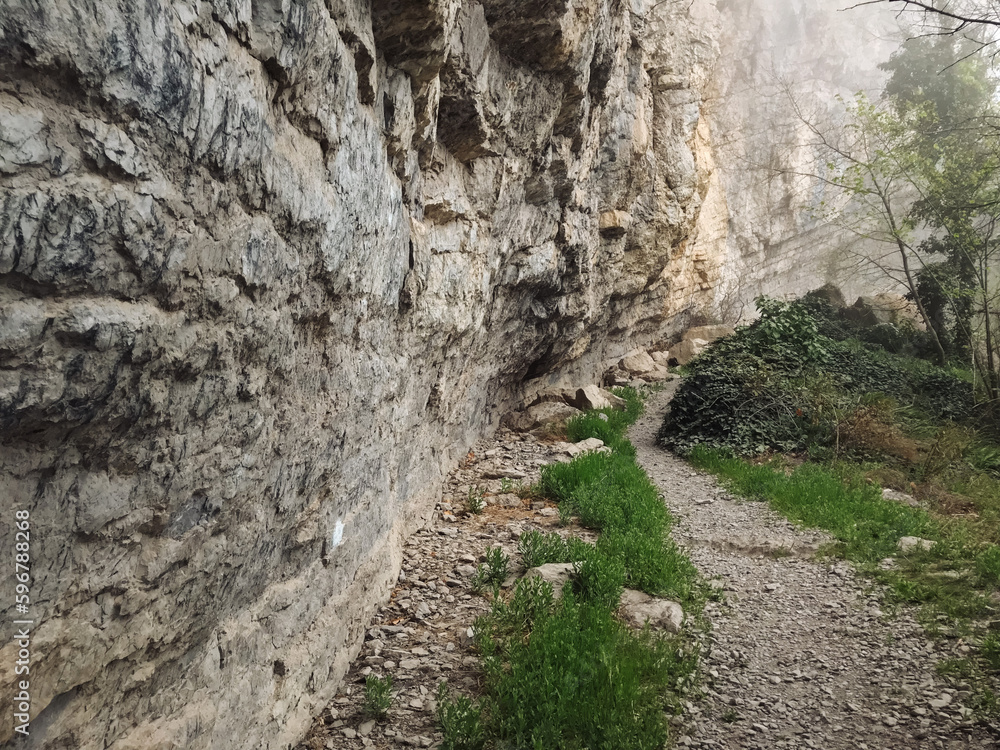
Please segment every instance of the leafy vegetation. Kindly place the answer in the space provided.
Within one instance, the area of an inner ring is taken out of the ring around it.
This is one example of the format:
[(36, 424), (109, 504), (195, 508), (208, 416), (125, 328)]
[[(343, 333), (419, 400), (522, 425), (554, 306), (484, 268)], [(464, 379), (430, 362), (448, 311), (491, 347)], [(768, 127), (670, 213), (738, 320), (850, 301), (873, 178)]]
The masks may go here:
[[(844, 427), (868, 420), (873, 428), (885, 423), (885, 411), (894, 412), (901, 403), (932, 419), (971, 417), (975, 406), (971, 385), (953, 372), (916, 359), (894, 354), (876, 345), (848, 337), (838, 341), (819, 332), (831, 326), (832, 314), (825, 318), (818, 317), (809, 301), (783, 302), (761, 299), (759, 320), (722, 340), (688, 366), (689, 375), (674, 398), (660, 433), (661, 444), (685, 456), (697, 445), (727, 450), (737, 455), (756, 455), (769, 450), (827, 455), (851, 448), (843, 443)], [(882, 394), (882, 413), (873, 405), (874, 394)]]
[(488, 587), (498, 590), (509, 574), (509, 558), (500, 547), (492, 547), (487, 551), (485, 563), (479, 566), (471, 582), (471, 588), (477, 592), (482, 592)]
[(1000, 143), (995, 131), (997, 79), (990, 69), (991, 57), (974, 54), (986, 43), (958, 34), (944, 33), (907, 39), (883, 67), (890, 75), (880, 101), (871, 101), (861, 94), (847, 106), (848, 124), (839, 136), (815, 131), (829, 159), (825, 174), (817, 178), (840, 195), (827, 204), (827, 218), (847, 224), (857, 234), (885, 244), (891, 253), (870, 253), (864, 260), (905, 286), (925, 326), (925, 353), (942, 366), (954, 358), (971, 364), (981, 388), (994, 410), (1000, 407), (1000, 289), (997, 278), (1000, 259)]
[[(886, 586), (889, 602), (918, 605), (929, 632), (963, 636), (980, 651), (954, 668), (979, 686), (979, 709), (996, 712), (997, 641), (985, 629), (997, 610), (994, 599), (1000, 582), (1000, 475), (997, 471), (1000, 448), (991, 433), (980, 428), (973, 387), (959, 372), (888, 351), (886, 347), (854, 338), (816, 298), (790, 303), (763, 302), (761, 321), (720, 342), (689, 366), (690, 376), (679, 389), (660, 433), (662, 443), (687, 455), (696, 466), (719, 475), (733, 492), (754, 500), (763, 500), (795, 522), (829, 531), (837, 541), (826, 553), (843, 557)], [(933, 542), (932, 548), (899, 551), (901, 537), (915, 537)], [(882, 486), (912, 494), (911, 505), (883, 496)]]
[[(492, 745), (560, 750), (638, 748), (661, 749), (668, 736), (668, 716), (680, 710), (681, 687), (692, 682), (698, 655), (687, 636), (665, 636), (646, 631), (636, 634), (615, 617), (623, 587), (633, 586), (654, 594), (672, 596), (683, 603), (690, 619), (699, 613), (704, 597), (693, 566), (668, 537), (670, 518), (656, 490), (634, 459), (635, 451), (623, 433), (642, 411), (642, 401), (633, 389), (617, 389), (628, 405), (626, 411), (589, 412), (571, 421), (566, 431), (576, 440), (597, 436), (613, 449), (610, 453), (586, 453), (568, 464), (546, 466), (537, 494), (559, 501), (562, 514), (602, 533), (595, 545), (554, 533), (529, 532), (519, 539), (519, 550), (528, 568), (552, 562), (573, 562), (576, 574), (557, 598), (550, 585), (535, 577), (519, 580), (508, 598), (495, 591), (491, 611), (475, 622), (476, 644), (482, 654), (487, 690), (481, 701), (450, 697), (444, 688), (439, 701), (439, 717), (445, 737), (443, 748), (475, 750)], [(480, 568), (483, 581), (499, 578), (500, 555)]]
[(481, 513), (486, 508), (485, 490), (478, 485), (474, 487), (470, 486), (468, 491), (467, 502), (467, 507), (470, 513), (477, 515)]
[(636, 634), (616, 619), (606, 603), (566, 591), (556, 607), (540, 606), (535, 601), (524, 604), (517, 600), (538, 597), (540, 588), (523, 582), (514, 593), (513, 611), (532, 610), (530, 636), (526, 640), (518, 629), (507, 627), (514, 637), (502, 637), (506, 623), (500, 615), (496, 623), (481, 622), (481, 645), (490, 692), (487, 704), (494, 735), (515, 747), (538, 748), (662, 748), (668, 734), (665, 710), (678, 710), (676, 698), (670, 699), (680, 677), (694, 671), (695, 657), (672, 641), (647, 632)]
[(445, 681), (439, 684), (437, 696), (437, 717), (442, 730), (443, 740), (440, 746), (440, 750), (480, 750), (484, 747), (486, 736), (482, 713), (478, 706), (467, 696), (459, 695), (453, 698)]
[(363, 710), (366, 715), (377, 720), (384, 720), (387, 716), (392, 703), (392, 693), (393, 681), (391, 675), (380, 677), (373, 674), (366, 675), (364, 694)]

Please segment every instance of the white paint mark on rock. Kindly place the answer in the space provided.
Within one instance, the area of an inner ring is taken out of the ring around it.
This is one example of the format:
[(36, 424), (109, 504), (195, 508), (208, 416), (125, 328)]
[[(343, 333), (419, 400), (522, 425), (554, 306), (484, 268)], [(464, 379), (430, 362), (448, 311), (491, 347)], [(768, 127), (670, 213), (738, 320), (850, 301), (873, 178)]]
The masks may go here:
[(332, 537), (332, 548), (335, 548), (339, 546), (343, 543), (343, 534), (345, 526), (342, 520), (338, 518), (336, 522)]

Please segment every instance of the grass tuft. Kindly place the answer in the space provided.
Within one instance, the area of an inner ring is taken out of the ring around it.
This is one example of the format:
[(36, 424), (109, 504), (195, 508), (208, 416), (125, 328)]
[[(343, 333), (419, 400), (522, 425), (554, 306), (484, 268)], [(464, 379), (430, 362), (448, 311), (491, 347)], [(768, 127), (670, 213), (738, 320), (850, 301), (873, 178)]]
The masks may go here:
[(363, 712), (369, 717), (380, 721), (385, 719), (391, 706), (393, 697), (392, 692), (393, 681), (391, 675), (387, 675), (381, 678), (373, 674), (366, 675), (364, 694)]

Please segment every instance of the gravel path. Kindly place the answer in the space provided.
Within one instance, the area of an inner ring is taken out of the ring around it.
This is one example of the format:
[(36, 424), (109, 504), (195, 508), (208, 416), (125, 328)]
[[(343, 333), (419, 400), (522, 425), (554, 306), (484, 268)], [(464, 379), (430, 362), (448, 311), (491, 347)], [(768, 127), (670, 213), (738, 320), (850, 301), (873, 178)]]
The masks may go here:
[(880, 611), (878, 598), (843, 560), (815, 561), (813, 552), (828, 538), (819, 532), (797, 528), (763, 504), (741, 501), (724, 493), (710, 476), (698, 472), (654, 443), (672, 388), (651, 397), (645, 414), (630, 432), (640, 463), (661, 490), (678, 523), (673, 532), (705, 577), (721, 582), (726, 601), (707, 605), (712, 628), (703, 666), (707, 700), (693, 704), (679, 746), (742, 749), (800, 748), (876, 750), (927, 748), (1000, 748), (1000, 728), (975, 721), (964, 702), (970, 695), (966, 685), (944, 681), (934, 670), (941, 659), (961, 657), (968, 649), (958, 640), (929, 641), (911, 615), (888, 617)]

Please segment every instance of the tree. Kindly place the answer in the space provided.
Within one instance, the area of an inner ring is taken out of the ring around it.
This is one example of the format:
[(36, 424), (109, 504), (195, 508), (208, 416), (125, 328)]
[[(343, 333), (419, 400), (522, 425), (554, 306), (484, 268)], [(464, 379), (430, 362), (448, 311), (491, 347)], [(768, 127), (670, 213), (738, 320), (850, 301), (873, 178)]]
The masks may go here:
[(918, 245), (917, 224), (909, 209), (920, 196), (919, 176), (926, 171), (926, 157), (921, 146), (921, 133), (929, 116), (927, 107), (911, 107), (902, 114), (883, 104), (872, 102), (860, 93), (847, 108), (849, 120), (840, 139), (835, 141), (817, 128), (812, 128), (830, 155), (824, 180), (839, 189), (848, 201), (833, 205), (833, 212), (859, 235), (893, 246), (896, 265), (892, 266), (875, 258), (869, 259), (885, 273), (905, 285), (928, 331), (941, 364), (947, 362), (947, 354), (932, 316), (924, 304), (918, 286), (919, 272), (923, 265)]
[(950, 309), (958, 344), (968, 350), (992, 400), (1000, 399), (1000, 283), (1000, 144), (996, 137), (984, 137), (967, 148), (943, 147), (941, 152), (950, 152), (924, 174), (924, 195), (913, 207), (913, 215), (935, 231), (924, 244), (923, 250), (944, 257), (945, 261), (936, 265), (924, 291), (925, 304), (932, 294)]
[(938, 23), (942, 24), (939, 30), (948, 34), (957, 34), (981, 27), (1000, 27), (1000, 0), (948, 0), (944, 2), (940, 0), (870, 0), (857, 5), (880, 5), (887, 4), (897, 8), (902, 12), (919, 13), (928, 24)]
[(984, 59), (975, 55), (975, 43), (965, 38), (946, 34), (908, 39), (882, 68), (891, 73), (880, 102), (873, 103), (860, 96), (848, 109), (849, 121), (844, 140), (836, 144), (824, 141), (833, 155), (827, 180), (842, 189), (851, 202), (841, 214), (866, 227), (867, 235), (895, 246), (899, 272), (931, 335), (938, 360), (943, 362), (951, 355), (970, 355), (991, 399), (1000, 399), (1000, 282), (1000, 140), (996, 132), (995, 83)]
[(959, 130), (968, 126), (975, 126), (989, 107), (996, 86), (989, 74), (986, 60), (981, 56), (976, 55), (977, 43), (967, 38), (945, 35), (911, 37), (905, 40), (887, 62), (880, 64), (879, 68), (890, 74), (882, 95), (904, 117), (912, 109), (929, 107), (929, 118), (923, 125), (935, 124), (935, 128), (926, 132), (931, 139), (936, 140), (944, 133), (957, 134)]

